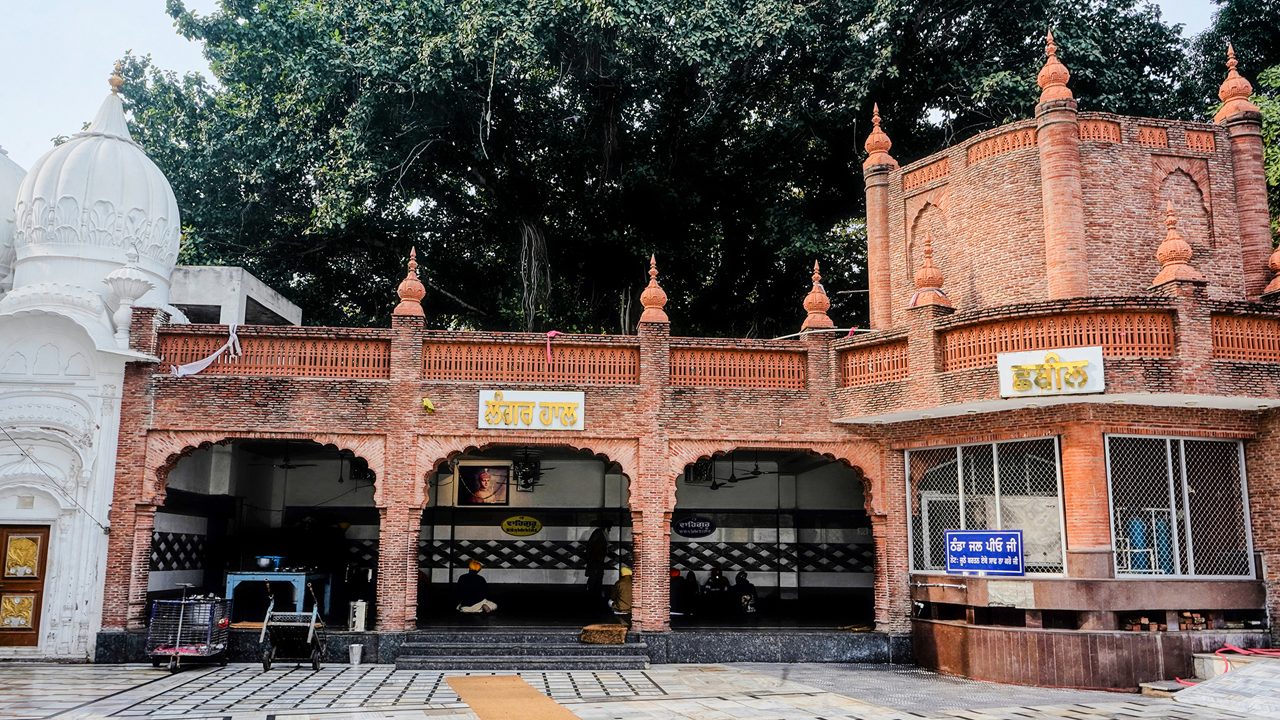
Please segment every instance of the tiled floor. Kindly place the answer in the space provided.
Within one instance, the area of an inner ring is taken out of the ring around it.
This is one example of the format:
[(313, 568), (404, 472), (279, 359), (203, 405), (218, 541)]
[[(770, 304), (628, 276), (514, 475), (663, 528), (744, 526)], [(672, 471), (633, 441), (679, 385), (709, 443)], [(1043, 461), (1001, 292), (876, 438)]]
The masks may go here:
[[(663, 665), (644, 671), (519, 672), (535, 688), (549, 695), (583, 720), (958, 720), (1026, 720), (1030, 718), (1228, 720), (1258, 717), (1201, 706), (1121, 694), (1014, 687), (949, 678), (912, 668), (856, 665)], [(265, 673), (256, 665), (196, 668), (174, 676), (145, 666), (27, 665), (0, 665), (0, 720), (115, 718), (274, 720), (351, 720), (370, 718), (402, 720), (476, 720), (443, 680), (449, 673), (395, 670), (390, 666), (331, 666), (315, 673), (308, 668), (281, 667)]]

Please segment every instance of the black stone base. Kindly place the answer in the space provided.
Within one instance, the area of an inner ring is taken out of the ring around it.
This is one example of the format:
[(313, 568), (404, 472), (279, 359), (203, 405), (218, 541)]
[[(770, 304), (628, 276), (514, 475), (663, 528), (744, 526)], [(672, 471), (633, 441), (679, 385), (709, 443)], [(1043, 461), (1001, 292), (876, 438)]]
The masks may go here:
[[(664, 633), (642, 633), (651, 663), (817, 662), (913, 664), (911, 635), (893, 635), (889, 633), (797, 630), (688, 629)], [(362, 663), (394, 664), (409, 633), (401, 632), (362, 632), (331, 631), (326, 633), (326, 663), (343, 664), (348, 662), (348, 646), (355, 643), (363, 644)], [(145, 631), (103, 631), (98, 634), (94, 661), (98, 663), (138, 663), (152, 660), (145, 654)], [(259, 630), (232, 630), (225, 660), (231, 662), (255, 662), (259, 660)]]
[[(346, 664), (349, 659), (349, 645), (358, 643), (363, 644), (362, 663), (394, 663), (407, 633), (329, 631), (325, 633), (326, 647), (325, 662)], [(94, 661), (98, 663), (133, 663), (148, 662), (152, 660), (145, 652), (145, 631), (103, 631), (98, 634)], [(217, 659), (232, 662), (255, 662), (260, 660), (259, 630), (234, 630), (230, 632), (227, 654)], [(192, 664), (199, 663), (200, 659), (192, 659)]]
[(648, 646), (651, 663), (805, 662), (880, 663), (913, 664), (911, 636), (872, 632), (813, 631), (799, 630), (713, 630), (690, 629), (663, 633), (645, 633), (641, 635)]

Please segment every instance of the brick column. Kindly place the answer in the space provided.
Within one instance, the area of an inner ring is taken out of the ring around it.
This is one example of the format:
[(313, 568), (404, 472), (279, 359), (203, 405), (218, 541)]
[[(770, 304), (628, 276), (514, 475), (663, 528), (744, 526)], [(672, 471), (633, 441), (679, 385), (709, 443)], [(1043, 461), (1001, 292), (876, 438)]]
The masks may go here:
[[(146, 428), (151, 409), (150, 379), (156, 368), (156, 362), (143, 361), (126, 363), (123, 376), (114, 486), (108, 521), (110, 527), (106, 567), (104, 571), (103, 630), (139, 629), (145, 626), (146, 603), (152, 533), (155, 513), (154, 497), (146, 496), (147, 476), (157, 470), (146, 466)], [(167, 319), (167, 314), (152, 308), (138, 307), (133, 309), (130, 320), (130, 346), (137, 352), (154, 354), (158, 340), (157, 327)]]
[(660, 320), (640, 322), (638, 328), (640, 340), (640, 386), (638, 391), (639, 427), (638, 477), (631, 479), (629, 503), (632, 513), (632, 529), (634, 564), (632, 622), (637, 629), (647, 632), (669, 631), (669, 594), (670, 520), (675, 501), (674, 482), (668, 457), (669, 450), (662, 409), (666, 388), (670, 381), (670, 328), (664, 314)]
[(911, 390), (911, 407), (931, 407), (941, 404), (939, 388), (936, 381), (942, 366), (942, 347), (940, 338), (936, 330), (937, 322), (954, 313), (953, 307), (931, 304), (907, 308), (908, 341), (908, 360), (909, 376), (917, 380)]
[(386, 424), (387, 431), (384, 477), (378, 479), (381, 488), (377, 591), (378, 595), (377, 629), (383, 631), (413, 630), (416, 626), (418, 579), (418, 542), (425, 495), (422, 479), (417, 467), (417, 430), (421, 407), (422, 357), (424, 334), (424, 317), (420, 314), (398, 313), (392, 316), (393, 334), (390, 359), (391, 405)]
[(1088, 292), (1088, 264), (1084, 226), (1077, 106), (1073, 98), (1043, 102), (1037, 106), (1037, 143), (1039, 151), (1043, 206), (1047, 288), (1049, 300), (1085, 296)]
[(874, 504), (868, 508), (876, 554), (874, 585), (875, 608), (874, 615), (875, 629), (882, 632), (903, 633), (911, 631), (911, 599), (909, 586), (911, 561), (907, 530), (909, 519), (906, 513), (905, 472), (902, 453), (882, 448), (883, 458), (878, 470), (884, 475), (882, 498), (874, 498)]
[(1226, 128), (1230, 142), (1243, 265), (1243, 269), (1247, 298), (1253, 300), (1262, 295), (1272, 277), (1268, 265), (1272, 249), (1265, 172), (1263, 162), (1262, 120), (1260, 112), (1246, 111), (1215, 120)]
[(1063, 500), (1066, 520), (1067, 570), (1069, 576), (1083, 578), (1105, 578), (1113, 576), (1113, 566), (1104, 438), (1100, 427), (1092, 423), (1072, 422), (1065, 427), (1061, 437)]
[(870, 324), (873, 329), (884, 329), (892, 326), (892, 300), (890, 277), (889, 202), (888, 197), (891, 172), (896, 165), (880, 164), (864, 167), (867, 222), (867, 263)]

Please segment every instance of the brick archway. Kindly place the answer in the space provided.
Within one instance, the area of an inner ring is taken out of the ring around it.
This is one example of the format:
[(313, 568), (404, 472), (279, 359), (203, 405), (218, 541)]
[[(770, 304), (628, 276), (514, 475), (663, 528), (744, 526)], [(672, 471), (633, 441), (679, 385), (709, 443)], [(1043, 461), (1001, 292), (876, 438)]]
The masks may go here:
[(482, 451), (499, 445), (512, 445), (538, 447), (559, 447), (592, 454), (596, 458), (606, 462), (618, 464), (627, 478), (629, 491), (634, 493), (638, 467), (638, 444), (635, 440), (611, 438), (586, 438), (582, 437), (564, 438), (542, 435), (483, 436), (479, 435), (420, 435), (417, 440), (416, 466), (420, 471), (416, 482), (412, 501), (419, 507), (425, 507), (428, 500), (427, 490), (430, 476), (438, 471), (442, 465), (466, 453)]
[(383, 496), (385, 472), (386, 439), (384, 435), (362, 435), (358, 434), (255, 431), (241, 432), (213, 431), (165, 431), (147, 433), (145, 454), (146, 466), (141, 497), (150, 498), (153, 505), (164, 505), (168, 475), (180, 460), (196, 450), (229, 443), (238, 440), (296, 440), (309, 441), (338, 450), (349, 451), (367, 462), (374, 477), (374, 503), (378, 508), (385, 505)]

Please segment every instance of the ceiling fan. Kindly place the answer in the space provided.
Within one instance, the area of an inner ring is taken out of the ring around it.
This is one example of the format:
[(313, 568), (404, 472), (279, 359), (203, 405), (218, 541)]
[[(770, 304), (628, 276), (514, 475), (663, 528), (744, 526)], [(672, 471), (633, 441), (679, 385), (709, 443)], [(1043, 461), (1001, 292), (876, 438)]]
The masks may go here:
[(542, 480), (543, 471), (554, 470), (555, 466), (545, 466), (541, 465), (539, 454), (525, 447), (513, 460), (512, 472), (518, 489), (525, 491), (532, 491), (535, 487), (545, 484)]

